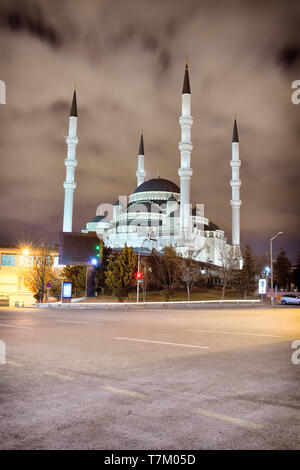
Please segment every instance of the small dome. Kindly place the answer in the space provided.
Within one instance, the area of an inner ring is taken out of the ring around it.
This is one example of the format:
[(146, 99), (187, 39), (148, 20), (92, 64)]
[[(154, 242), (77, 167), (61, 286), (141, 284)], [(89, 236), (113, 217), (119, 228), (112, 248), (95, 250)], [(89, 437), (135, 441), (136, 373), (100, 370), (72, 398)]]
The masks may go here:
[(104, 219), (106, 217), (102, 216), (96, 216), (89, 222), (98, 222)]
[(212, 222), (209, 222), (209, 225), (205, 225), (204, 228), (204, 230), (209, 231), (211, 231), (220, 230), (219, 226), (218, 226)]
[(156, 178), (147, 181), (138, 186), (134, 192), (135, 193), (145, 192), (158, 191), (176, 193), (180, 194), (180, 190), (178, 186), (174, 183), (166, 179), (162, 178)]

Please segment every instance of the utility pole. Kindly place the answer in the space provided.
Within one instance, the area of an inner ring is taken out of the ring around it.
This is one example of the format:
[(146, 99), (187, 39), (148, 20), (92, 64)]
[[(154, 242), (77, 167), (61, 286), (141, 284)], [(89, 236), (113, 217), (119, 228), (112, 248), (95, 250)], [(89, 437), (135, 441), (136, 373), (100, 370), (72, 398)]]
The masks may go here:
[(272, 306), (274, 302), (273, 285), (273, 255), (272, 244), (273, 240), (277, 238), (279, 236), (283, 234), (283, 232), (278, 232), (277, 234), (270, 239), (270, 258), (271, 276), (271, 304)]

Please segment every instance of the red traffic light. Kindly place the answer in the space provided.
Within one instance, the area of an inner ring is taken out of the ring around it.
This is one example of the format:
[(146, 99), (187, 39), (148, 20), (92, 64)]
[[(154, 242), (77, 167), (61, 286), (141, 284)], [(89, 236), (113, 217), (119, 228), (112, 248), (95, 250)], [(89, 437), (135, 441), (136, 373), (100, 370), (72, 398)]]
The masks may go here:
[(137, 272), (135, 273), (135, 277), (137, 280), (141, 280), (143, 277), (143, 273), (141, 272)]

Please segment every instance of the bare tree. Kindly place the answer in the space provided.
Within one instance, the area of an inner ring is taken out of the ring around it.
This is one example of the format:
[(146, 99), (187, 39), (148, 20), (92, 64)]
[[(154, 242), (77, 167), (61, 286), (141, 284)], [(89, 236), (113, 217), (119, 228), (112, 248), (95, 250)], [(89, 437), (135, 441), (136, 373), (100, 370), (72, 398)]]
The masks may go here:
[(201, 268), (200, 264), (196, 259), (205, 246), (205, 243), (201, 248), (197, 249), (188, 249), (188, 257), (182, 259), (181, 268), (181, 279), (186, 285), (187, 291), (188, 301), (190, 301), (191, 293), (192, 290), (195, 286), (200, 280), (202, 276), (201, 272)]
[(221, 277), (223, 285), (222, 288), (222, 295), (221, 299), (224, 300), (226, 288), (229, 281), (231, 277), (233, 272), (237, 269), (237, 261), (234, 255), (232, 247), (228, 247), (225, 243), (218, 247), (218, 252), (221, 263)]
[(53, 269), (52, 269), (54, 260), (50, 248), (43, 242), (35, 251), (35, 253), (32, 257), (32, 266), (25, 271), (24, 276), (24, 282), (27, 287), (33, 292), (34, 296), (39, 302), (43, 302), (44, 297), (45, 293), (45, 287), (48, 282), (52, 280), (53, 274)]
[(191, 293), (192, 290), (199, 281), (200, 281), (201, 278), (200, 263), (190, 258), (185, 258), (187, 259), (182, 259), (181, 272), (181, 280), (186, 284), (188, 301), (190, 301)]

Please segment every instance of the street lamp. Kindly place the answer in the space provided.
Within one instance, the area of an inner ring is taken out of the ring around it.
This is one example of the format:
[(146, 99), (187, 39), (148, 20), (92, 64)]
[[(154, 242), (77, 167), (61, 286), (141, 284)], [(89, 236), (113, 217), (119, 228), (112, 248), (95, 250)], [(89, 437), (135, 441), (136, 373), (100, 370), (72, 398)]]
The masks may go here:
[(270, 239), (270, 257), (271, 275), (271, 305), (273, 305), (273, 259), (272, 244), (273, 240), (277, 238), (279, 236), (283, 234), (283, 232), (278, 232), (277, 234)]
[(267, 275), (268, 276), (270, 272), (270, 270), (269, 266), (266, 266), (265, 269), (265, 271)]

